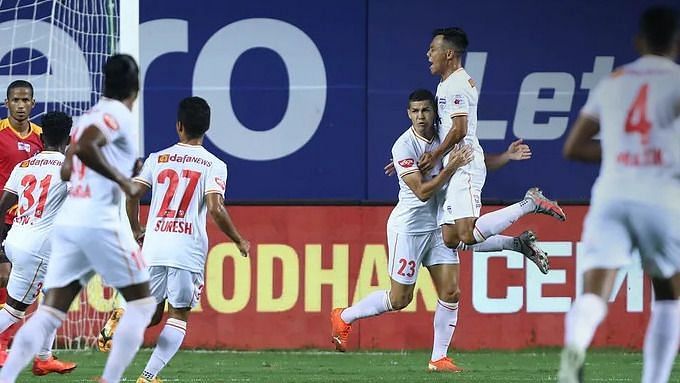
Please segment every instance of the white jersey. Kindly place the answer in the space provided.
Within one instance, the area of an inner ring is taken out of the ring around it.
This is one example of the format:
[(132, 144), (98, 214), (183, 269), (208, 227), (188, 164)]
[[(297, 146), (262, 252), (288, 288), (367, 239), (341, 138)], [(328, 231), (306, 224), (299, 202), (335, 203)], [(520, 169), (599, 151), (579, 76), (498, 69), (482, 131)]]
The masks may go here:
[[(105, 228), (115, 230), (120, 229), (122, 216), (120, 206), (125, 197), (123, 192), (117, 184), (84, 165), (75, 155), (73, 161), (73, 172), (71, 176), (71, 189), (62, 209), (62, 213), (57, 216), (57, 225), (97, 228)], [(88, 127), (93, 126), (99, 129), (108, 141), (101, 149), (104, 158), (114, 167), (125, 176), (131, 176), (135, 161), (137, 157), (137, 139), (136, 126), (131, 111), (120, 101), (106, 98), (102, 98), (97, 104), (79, 118), (72, 130), (71, 142), (76, 142)]]
[[(436, 93), (440, 123), (438, 134), (442, 143), (452, 127), (452, 117), (459, 116), (467, 116), (468, 123), (466, 137), (460, 142), (472, 147), (474, 154), (474, 161), (483, 161), (484, 155), (477, 136), (476, 131), (478, 123), (477, 118), (478, 92), (473, 79), (469, 75), (463, 68), (459, 68), (445, 79), (438, 84)], [(444, 156), (444, 162), (448, 162), (448, 156)], [(469, 164), (463, 167), (463, 169), (470, 166)]]
[(6, 238), (6, 243), (46, 259), (49, 254), (49, 238), (55, 218), (67, 195), (67, 183), (60, 180), (60, 171), (64, 158), (63, 153), (51, 151), (42, 151), (31, 158), (23, 161), (16, 165), (3, 189), (19, 196), (17, 214), (13, 221), (13, 225)]
[(168, 266), (203, 273), (208, 246), (206, 223), (207, 204), (205, 196), (211, 193), (224, 194), (226, 189), (227, 165), (201, 146), (189, 145), (178, 143), (164, 150), (150, 155), (145, 162), (141, 174), (134, 180), (152, 188), (153, 192), (146, 226), (145, 237), (142, 252), (149, 266)]
[(679, 208), (678, 201), (680, 197), (680, 66), (668, 59), (658, 56), (645, 56), (619, 69), (601, 81), (591, 93), (581, 113), (600, 122), (602, 158), (600, 174), (593, 187), (593, 200), (616, 198), (629, 199)]
[[(392, 148), (392, 156), (399, 183), (399, 201), (388, 218), (388, 229), (400, 233), (425, 233), (438, 229), (437, 220), (437, 214), (443, 195), (442, 190), (427, 201), (422, 202), (404, 181), (403, 177), (408, 174), (419, 171), (417, 161), (423, 153), (432, 151), (440, 144), (436, 135), (430, 141), (419, 135), (412, 126), (398, 138)], [(430, 180), (441, 171), (441, 164), (437, 163), (430, 174), (423, 177), (424, 180)]]

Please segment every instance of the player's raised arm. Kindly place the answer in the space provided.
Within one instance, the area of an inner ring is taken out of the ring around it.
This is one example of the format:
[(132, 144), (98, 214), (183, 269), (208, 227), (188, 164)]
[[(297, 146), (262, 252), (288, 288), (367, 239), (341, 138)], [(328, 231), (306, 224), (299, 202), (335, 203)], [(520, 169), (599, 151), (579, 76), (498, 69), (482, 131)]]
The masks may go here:
[(206, 200), (208, 211), (222, 232), (235, 242), (242, 256), (246, 257), (249, 255), (250, 243), (241, 236), (232, 221), (224, 205), (224, 197), (218, 193), (208, 193), (206, 196)]
[(429, 172), (433, 168), (435, 163), (440, 160), (447, 153), (448, 153), (466, 136), (468, 123), (467, 115), (452, 116), (452, 127), (447, 134), (443, 142), (435, 149), (429, 153), (424, 153), (419, 160), (418, 165), (421, 170), (425, 173)]
[(518, 139), (510, 144), (508, 148), (505, 152), (498, 154), (489, 154), (485, 153), (485, 163), (487, 170), (493, 171), (499, 169), (504, 166), (512, 160), (525, 160), (530, 159), (532, 154), (529, 145), (523, 143), (523, 139)]
[(122, 174), (108, 162), (101, 151), (101, 147), (107, 144), (107, 139), (100, 129), (93, 125), (85, 129), (74, 145), (74, 153), (82, 161), (84, 165), (105, 177), (117, 183), (128, 196), (139, 198), (142, 196), (144, 191), (140, 184), (132, 182), (129, 178)]
[(422, 173), (418, 171), (407, 173), (402, 176), (404, 181), (419, 199), (424, 202), (430, 199), (442, 186), (446, 184), (458, 168), (467, 164), (472, 160), (473, 156), (472, 149), (468, 146), (453, 149), (449, 155), (449, 162), (436, 177), (427, 181), (423, 181)]
[(594, 118), (588, 115), (582, 113), (578, 118), (568, 135), (563, 148), (563, 154), (565, 158), (578, 161), (598, 163), (601, 161), (602, 153), (600, 141), (593, 138), (600, 130), (599, 122)]

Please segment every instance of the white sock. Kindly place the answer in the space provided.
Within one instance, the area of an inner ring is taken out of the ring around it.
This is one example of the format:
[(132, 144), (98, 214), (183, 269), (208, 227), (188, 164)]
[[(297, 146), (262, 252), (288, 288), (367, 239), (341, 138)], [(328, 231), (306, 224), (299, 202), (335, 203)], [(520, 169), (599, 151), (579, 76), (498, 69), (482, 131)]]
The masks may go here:
[(459, 250), (472, 250), (480, 252), (488, 252), (506, 250), (510, 250), (517, 251), (519, 245), (518, 245), (515, 237), (513, 237), (502, 235), (494, 235), (481, 242), (473, 245), (467, 245), (462, 242), (460, 242), (457, 248)]
[(458, 303), (450, 303), (439, 300), (438, 301), (435, 312), (433, 324), (434, 328), (434, 336), (431, 360), (436, 361), (446, 356), (450, 344), (457, 324), (458, 314)]
[(49, 359), (52, 355), (52, 347), (53, 347), (56, 336), (57, 330), (55, 329), (52, 334), (52, 335), (46, 338), (45, 339), (41, 348), (38, 354), (37, 355), (38, 359), (42, 360), (44, 361)]
[(44, 342), (45, 338), (49, 337), (62, 323), (66, 317), (66, 313), (60, 311), (54, 308), (42, 305), (33, 315), (20, 329), (16, 334), (8, 360), (0, 371), (0, 381), (9, 383), (13, 383), (23, 369), (34, 357)]
[(375, 316), (392, 310), (389, 294), (389, 290), (380, 290), (378, 291), (374, 291), (354, 305), (342, 311), (341, 315), (341, 319), (347, 323), (351, 323), (358, 319)]
[(24, 318), (25, 312), (17, 310), (13, 308), (6, 304), (0, 311), (0, 333), (2, 333), (14, 324), (20, 321)]
[(535, 205), (531, 199), (525, 199), (521, 201), (506, 207), (483, 215), (477, 219), (473, 230), (473, 234), (477, 242), (482, 242), (492, 236), (501, 233), (521, 217), (535, 210)]
[(674, 361), (680, 341), (680, 300), (663, 300), (661, 301), (654, 301), (645, 339), (643, 350), (643, 374), (642, 383), (648, 383), (667, 382), (670, 376)]
[(143, 341), (144, 332), (156, 308), (156, 303), (154, 297), (148, 297), (128, 302), (126, 310), (120, 321), (112, 339), (112, 347), (102, 377), (108, 383), (118, 383), (125, 370), (135, 356)]
[(160, 334), (155, 348), (141, 376), (148, 380), (153, 380), (167, 363), (172, 359), (179, 349), (185, 336), (187, 323), (181, 320), (173, 318), (169, 318)]
[(603, 299), (596, 295), (591, 293), (586, 293), (576, 298), (570, 310), (565, 317), (565, 346), (569, 346), (585, 352), (591, 342), (597, 328), (607, 314), (607, 304)]

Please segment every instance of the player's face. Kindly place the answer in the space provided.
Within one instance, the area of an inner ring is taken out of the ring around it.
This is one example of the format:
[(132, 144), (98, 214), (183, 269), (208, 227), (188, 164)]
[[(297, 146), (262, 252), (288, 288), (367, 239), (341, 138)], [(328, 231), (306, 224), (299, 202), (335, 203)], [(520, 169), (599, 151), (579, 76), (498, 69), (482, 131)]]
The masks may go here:
[(432, 104), (428, 99), (424, 101), (413, 101), (409, 103), (408, 114), (410, 120), (411, 120), (413, 127), (423, 129), (427, 129), (433, 126), (435, 115), (434, 108)]
[(439, 75), (443, 73), (446, 69), (446, 65), (448, 56), (451, 51), (444, 43), (442, 35), (436, 35), (432, 40), (429, 48), (427, 52), (427, 56), (430, 63), (431, 63), (430, 68), (431, 73), (435, 75)]
[(20, 122), (28, 119), (35, 103), (31, 90), (32, 89), (20, 87), (11, 89), (9, 93), (9, 98), (5, 100), (5, 104), (9, 111), (11, 117)]

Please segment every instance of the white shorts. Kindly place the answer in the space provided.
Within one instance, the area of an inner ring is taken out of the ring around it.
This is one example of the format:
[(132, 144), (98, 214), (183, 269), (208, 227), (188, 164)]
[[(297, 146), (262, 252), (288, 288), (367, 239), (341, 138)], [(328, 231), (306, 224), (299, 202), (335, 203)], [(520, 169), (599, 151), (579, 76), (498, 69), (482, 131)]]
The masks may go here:
[(45, 281), (45, 289), (64, 287), (77, 279), (84, 287), (95, 272), (99, 274), (106, 285), (121, 288), (149, 281), (149, 275), (138, 244), (132, 238), (121, 234), (115, 230), (100, 228), (92, 228), (69, 226), (56, 226), (53, 232), (52, 240), (52, 252)]
[(7, 288), (8, 295), (18, 301), (30, 305), (36, 300), (42, 288), (44, 281), (48, 263), (46, 257), (41, 257), (36, 254), (21, 249), (9, 243), (5, 243), (5, 248), (6, 254), (12, 265)]
[(446, 196), (441, 210), (438, 215), (438, 225), (453, 224), (456, 219), (471, 217), (479, 217), (481, 206), (481, 192), (485, 182), (486, 174), (486, 169), (482, 155), (480, 160), (477, 155), (474, 161), (464, 167), (457, 170), (450, 180), (446, 189)]
[(582, 240), (584, 244), (584, 254), (581, 259), (583, 270), (598, 268), (613, 269), (624, 268), (632, 262), (633, 250), (639, 250), (643, 266), (646, 272), (652, 276), (667, 278), (680, 271), (680, 231), (677, 226), (680, 221), (680, 211), (630, 200), (610, 199), (601, 202), (594, 201), (585, 219)]
[(150, 276), (150, 286), (151, 294), (159, 305), (166, 299), (173, 308), (192, 308), (196, 306), (200, 300), (200, 296), (204, 285), (204, 281), (202, 273), (197, 273), (182, 269), (165, 266), (152, 266), (148, 268)]
[(387, 234), (389, 257), (388, 271), (391, 279), (399, 283), (407, 285), (411, 285), (416, 283), (418, 273), (421, 266), (429, 266), (441, 264), (458, 264), (459, 260), (457, 252), (446, 247), (443, 241), (441, 229), (422, 234), (412, 234), (398, 233), (388, 228)]

